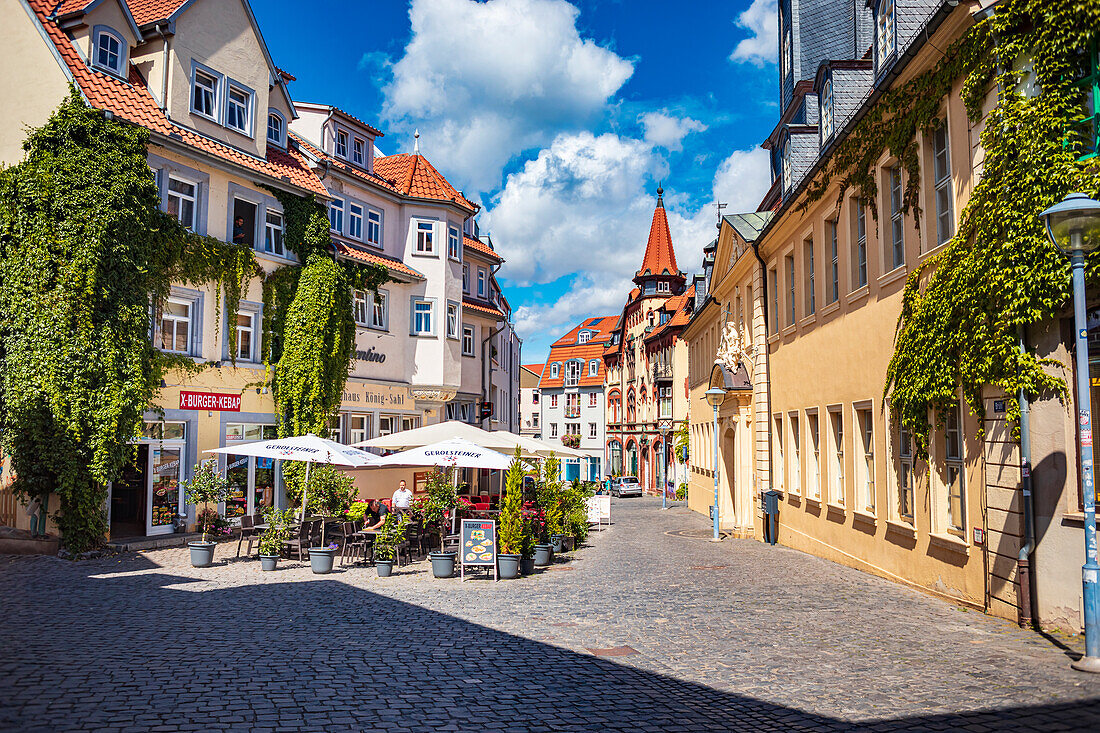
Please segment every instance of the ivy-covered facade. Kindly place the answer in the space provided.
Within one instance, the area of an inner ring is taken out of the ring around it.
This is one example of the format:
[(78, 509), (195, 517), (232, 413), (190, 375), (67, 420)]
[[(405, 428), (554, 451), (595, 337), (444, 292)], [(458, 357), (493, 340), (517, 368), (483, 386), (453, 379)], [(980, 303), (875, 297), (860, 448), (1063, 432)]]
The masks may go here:
[[(781, 492), (778, 541), (1006, 618), (1068, 629), (1079, 629), (1083, 545), (1076, 477), (1070, 340), (1065, 328), (1069, 265), (1046, 240), (1037, 213), (1072, 189), (1097, 195), (1097, 172), (1088, 161), (1096, 139), (1088, 90), (1095, 68), (1095, 9), (1078, 3), (1013, 0), (964, 6), (929, 0), (906, 3), (868, 2), (865, 18), (796, 24), (789, 70), (813, 68), (811, 77), (785, 79), (782, 118), (766, 144), (773, 154), (773, 186), (757, 212), (724, 217), (708, 286), (719, 305), (699, 312), (714, 323), (693, 325), (692, 361), (735, 345), (753, 371), (753, 405), (720, 420), (721, 467), (737, 466), (748, 445), (754, 458), (749, 480), (721, 481), (731, 530), (763, 535), (763, 490)], [(1035, 529), (1030, 578), (1020, 579), (1018, 557), (1026, 542), (1018, 419), (1021, 390), (1030, 403)], [(693, 438), (692, 460), (705, 475), (709, 445)], [(821, 33), (855, 51), (851, 56), (829, 57)], [(781, 3), (784, 15), (814, 13), (817, 3)]]

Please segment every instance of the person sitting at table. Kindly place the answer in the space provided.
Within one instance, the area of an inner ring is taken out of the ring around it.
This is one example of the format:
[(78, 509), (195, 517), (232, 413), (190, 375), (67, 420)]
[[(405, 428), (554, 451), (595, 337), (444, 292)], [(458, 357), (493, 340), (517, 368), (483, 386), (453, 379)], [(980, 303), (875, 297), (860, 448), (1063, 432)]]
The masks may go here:
[(389, 510), (382, 502), (377, 499), (370, 499), (368, 505), (364, 529), (367, 530), (377, 530), (383, 525), (387, 517)]
[(400, 514), (404, 514), (410, 507), (411, 501), (413, 497), (413, 492), (407, 489), (405, 480), (400, 480), (399, 487), (392, 495), (391, 502), (393, 509)]

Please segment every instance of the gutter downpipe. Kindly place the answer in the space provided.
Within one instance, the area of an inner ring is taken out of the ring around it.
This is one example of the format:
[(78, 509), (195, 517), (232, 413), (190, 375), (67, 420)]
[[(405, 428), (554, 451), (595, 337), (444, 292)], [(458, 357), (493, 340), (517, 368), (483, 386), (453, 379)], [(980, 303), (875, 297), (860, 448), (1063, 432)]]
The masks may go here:
[[(1021, 455), (1020, 464), (1025, 541), (1018, 554), (1019, 593), (1020, 597), (1019, 626), (1026, 628), (1033, 625), (1032, 585), (1030, 567), (1030, 557), (1035, 547), (1031, 469), (1030, 424), (1030, 407), (1026, 390), (1020, 389), (1018, 397), (1020, 412), (1020, 441)], [(1023, 326), (1017, 326), (1020, 354), (1026, 353), (1026, 344)]]
[[(766, 365), (765, 372), (767, 403), (766, 418), (768, 442), (768, 467), (769, 473), (768, 488), (773, 489), (772, 479), (774, 474), (774, 465), (772, 452), (773, 440), (773, 422), (771, 416), (771, 380), (769, 359), (767, 344), (769, 323), (768, 312), (768, 288), (766, 264), (760, 255), (758, 243), (759, 237), (752, 242), (753, 252), (760, 266), (761, 278), (761, 295), (764, 313), (764, 327), (765, 335), (763, 348)], [(761, 501), (763, 501), (762, 491), (758, 489)]]
[(169, 78), (171, 67), (169, 63), (170, 49), (170, 42), (168, 37), (162, 29), (162, 24), (158, 23), (154, 28), (162, 40), (162, 56), (163, 74), (162, 91), (160, 109), (167, 114), (167, 98), (169, 86)]

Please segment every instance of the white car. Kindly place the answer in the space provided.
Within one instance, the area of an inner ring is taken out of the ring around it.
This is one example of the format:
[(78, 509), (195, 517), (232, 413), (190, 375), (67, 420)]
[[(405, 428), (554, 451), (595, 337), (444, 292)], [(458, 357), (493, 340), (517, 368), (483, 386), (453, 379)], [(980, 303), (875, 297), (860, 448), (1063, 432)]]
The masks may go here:
[(642, 488), (636, 477), (630, 476), (625, 476), (612, 479), (611, 490), (611, 494), (616, 497), (633, 496), (642, 496), (643, 492)]

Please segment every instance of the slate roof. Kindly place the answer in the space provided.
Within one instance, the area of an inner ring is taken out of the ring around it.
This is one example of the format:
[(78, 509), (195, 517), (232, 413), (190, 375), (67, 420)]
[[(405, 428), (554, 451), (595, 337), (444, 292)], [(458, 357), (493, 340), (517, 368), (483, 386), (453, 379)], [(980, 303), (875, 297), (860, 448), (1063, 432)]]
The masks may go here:
[(302, 155), (295, 151), (284, 151), (268, 145), (266, 159), (252, 155), (173, 123), (160, 108), (149, 92), (141, 75), (132, 66), (126, 81), (87, 66), (70, 39), (49, 16), (53, 3), (46, 0), (27, 0), (48, 38), (53, 43), (77, 86), (92, 107), (112, 112), (119, 118), (136, 124), (200, 152), (240, 166), (262, 175), (312, 193), (327, 196), (327, 192)]
[(479, 209), (478, 205), (469, 201), (440, 174), (428, 160), (419, 154), (396, 154), (374, 159), (374, 169), (377, 174), (388, 180), (394, 181), (397, 190), (404, 195), (416, 198), (448, 202), (452, 202), (473, 214)]

